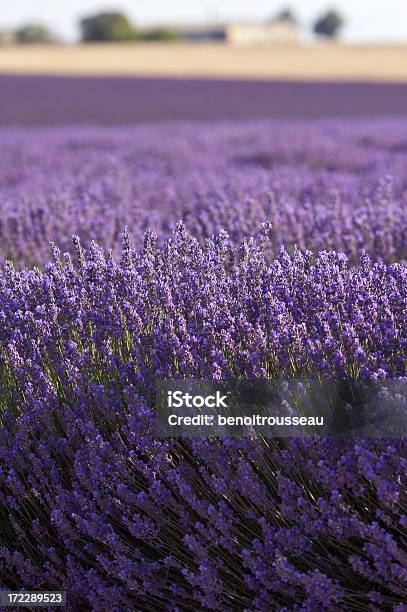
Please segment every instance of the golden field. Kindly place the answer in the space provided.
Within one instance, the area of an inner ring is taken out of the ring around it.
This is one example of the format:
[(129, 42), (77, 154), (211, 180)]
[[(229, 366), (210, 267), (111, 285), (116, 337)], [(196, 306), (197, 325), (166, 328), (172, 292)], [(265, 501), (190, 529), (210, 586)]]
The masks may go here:
[(407, 82), (407, 45), (364, 45), (354, 46), (330, 43), (285, 46), (279, 45), (236, 47), (223, 44), (151, 43), (123, 43), (119, 44), (95, 44), (71, 46), (13, 46), (0, 48), (0, 73), (28, 74), (97, 75), (198, 77), (308, 80), (368, 81)]

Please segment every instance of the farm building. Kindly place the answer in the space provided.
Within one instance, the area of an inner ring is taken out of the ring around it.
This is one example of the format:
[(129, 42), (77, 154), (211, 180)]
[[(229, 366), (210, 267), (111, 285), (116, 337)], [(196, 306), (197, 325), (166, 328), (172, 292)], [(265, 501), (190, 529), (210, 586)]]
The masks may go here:
[(275, 21), (268, 23), (234, 23), (227, 26), (226, 31), (226, 41), (232, 44), (265, 44), (269, 43), (280, 44), (290, 44), (299, 42), (299, 35), (296, 25), (287, 21)]
[(269, 43), (280, 44), (290, 44), (299, 42), (299, 37), (298, 30), (295, 24), (287, 21), (274, 21), (269, 23), (254, 23), (250, 22), (234, 23), (223, 25), (188, 26), (177, 28), (177, 32), (182, 39), (189, 42), (207, 42), (216, 41), (239, 45), (252, 44), (265, 44)]

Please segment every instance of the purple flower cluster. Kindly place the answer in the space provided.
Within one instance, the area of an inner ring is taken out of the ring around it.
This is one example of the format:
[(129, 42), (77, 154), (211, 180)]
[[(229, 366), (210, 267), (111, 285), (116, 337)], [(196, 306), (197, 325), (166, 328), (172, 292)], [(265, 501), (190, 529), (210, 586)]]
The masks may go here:
[(141, 245), (145, 231), (151, 227), (163, 242), (168, 236), (181, 218), (200, 241), (226, 229), (235, 244), (258, 232), (262, 223), (271, 219), (274, 228), (271, 253), (277, 255), (281, 242), (290, 250), (296, 245), (303, 250), (339, 250), (356, 262), (363, 248), (377, 260), (393, 262), (407, 260), (407, 137), (401, 120), (373, 121), (332, 120), (283, 123), (268, 121), (249, 123), (222, 122), (215, 125), (174, 124), (114, 128), (91, 127), (33, 128), (29, 131), (2, 127), (0, 134), (2, 161), (0, 172), (0, 258), (14, 260), (19, 266), (44, 264), (48, 257), (50, 240), (64, 251), (70, 249), (70, 237), (77, 233), (86, 247), (93, 240), (119, 254), (121, 233), (126, 224), (137, 245)]
[[(316, 374), (340, 377), (389, 378), (406, 377), (407, 313), (407, 270), (403, 263), (372, 262), (364, 252), (354, 268), (343, 253), (280, 250), (275, 260), (269, 257), (275, 240), (270, 224), (264, 224), (256, 238), (245, 239), (237, 247), (224, 231), (201, 243), (181, 224), (164, 244), (148, 231), (142, 250), (132, 250), (127, 232), (119, 258), (91, 242), (85, 250), (76, 237), (72, 257), (53, 246), (54, 260), (42, 270), (17, 271), (7, 263), (0, 272), (0, 571), (2, 587), (67, 590), (69, 610), (124, 611), (196, 610), (247, 611), (404, 611), (407, 598), (407, 448), (405, 440), (261, 439), (231, 440), (207, 439), (181, 440), (154, 437), (154, 390), (156, 378), (267, 378)], [(350, 171), (348, 181), (353, 187), (348, 203), (335, 203), (342, 215), (357, 203), (357, 177)], [(244, 129), (225, 127), (226, 151)], [(397, 216), (406, 214), (385, 191), (378, 202), (391, 202)], [(232, 180), (247, 185), (249, 178), (241, 165)], [(277, 169), (286, 185), (296, 175), (287, 167)], [(195, 133), (202, 146), (215, 140), (203, 130)], [(31, 183), (36, 194), (44, 187), (41, 171)], [(254, 170), (254, 183), (268, 180), (266, 171)], [(332, 183), (347, 183), (335, 170)], [(326, 170), (315, 175), (322, 188)], [(396, 245), (401, 229), (391, 226)], [(117, 190), (129, 185), (116, 177)], [(104, 184), (114, 185), (114, 171)], [(356, 161), (349, 155), (347, 161), (354, 169)], [(216, 150), (213, 159), (221, 159), (223, 152)], [(401, 198), (402, 184), (393, 187)], [(213, 180), (221, 181), (221, 166)], [(298, 184), (306, 180), (299, 170)]]

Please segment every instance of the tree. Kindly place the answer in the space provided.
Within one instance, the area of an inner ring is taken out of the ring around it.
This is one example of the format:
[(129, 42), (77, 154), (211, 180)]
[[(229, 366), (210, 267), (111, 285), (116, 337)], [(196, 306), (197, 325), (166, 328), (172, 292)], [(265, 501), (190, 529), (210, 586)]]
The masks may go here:
[(15, 33), (15, 39), (17, 43), (22, 44), (36, 44), (52, 42), (54, 38), (46, 27), (39, 24), (28, 24), (18, 29)]
[(294, 14), (292, 10), (290, 8), (286, 8), (279, 11), (273, 21), (284, 22), (288, 23), (295, 24), (297, 23), (297, 19)]
[(341, 15), (334, 10), (330, 10), (319, 18), (316, 21), (313, 29), (316, 34), (328, 38), (335, 38), (343, 25), (344, 21)]
[(115, 12), (102, 13), (82, 19), (80, 22), (81, 32), (81, 38), (83, 42), (129, 41), (137, 38), (137, 33), (135, 29), (131, 24), (126, 16), (121, 13)]

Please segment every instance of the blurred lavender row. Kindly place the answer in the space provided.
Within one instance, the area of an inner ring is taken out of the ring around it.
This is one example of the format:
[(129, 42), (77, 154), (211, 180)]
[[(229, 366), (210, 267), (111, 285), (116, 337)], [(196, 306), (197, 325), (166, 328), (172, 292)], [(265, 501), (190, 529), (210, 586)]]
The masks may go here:
[(366, 249), (374, 259), (388, 262), (405, 261), (407, 245), (407, 133), (401, 120), (332, 120), (287, 122), (265, 121), (260, 122), (203, 124), (174, 123), (116, 128), (96, 127), (33, 128), (29, 131), (16, 128), (0, 129), (2, 160), (0, 171), (0, 252), (2, 260), (10, 258), (19, 266), (42, 264), (49, 259), (49, 242), (54, 241), (63, 251), (71, 249), (71, 235), (77, 234), (86, 247), (93, 238), (103, 247), (118, 252), (124, 225), (130, 229), (136, 247), (141, 245), (144, 232), (151, 227), (164, 241), (180, 219), (200, 241), (226, 229), (235, 245), (243, 238), (257, 233), (262, 223), (269, 219), (273, 222), (272, 256), (277, 253), (281, 245), (316, 251), (327, 249), (341, 250), (356, 262), (362, 249)]
[(137, 122), (153, 122), (167, 120), (195, 120), (291, 118), (406, 116), (407, 112), (407, 88), (406, 84), (266, 81), (256, 80), (237, 80), (111, 77), (33, 76), (0, 75), (0, 124), (40, 125), (85, 123), (92, 124), (127, 124)]

